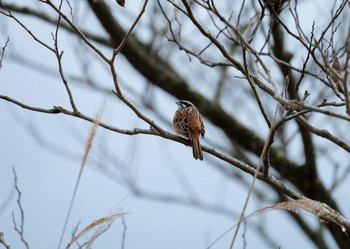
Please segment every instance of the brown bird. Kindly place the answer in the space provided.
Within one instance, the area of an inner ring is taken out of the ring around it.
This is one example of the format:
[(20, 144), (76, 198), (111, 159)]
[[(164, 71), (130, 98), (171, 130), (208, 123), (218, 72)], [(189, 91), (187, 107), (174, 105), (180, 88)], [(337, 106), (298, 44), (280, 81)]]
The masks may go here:
[(204, 136), (205, 132), (205, 128), (200, 114), (197, 108), (190, 102), (186, 100), (181, 100), (175, 103), (179, 105), (179, 109), (175, 112), (173, 120), (173, 127), (176, 133), (182, 135), (191, 140), (193, 151), (193, 158), (203, 160), (203, 155), (201, 150), (200, 141), (200, 135)]

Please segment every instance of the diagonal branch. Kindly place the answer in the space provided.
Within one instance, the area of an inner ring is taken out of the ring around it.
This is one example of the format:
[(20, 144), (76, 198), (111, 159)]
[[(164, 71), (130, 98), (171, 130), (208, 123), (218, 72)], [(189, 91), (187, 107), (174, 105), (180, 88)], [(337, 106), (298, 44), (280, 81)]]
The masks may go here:
[(9, 244), (8, 245), (4, 238), (4, 233), (2, 232), (0, 232), (0, 244), (2, 244), (6, 249), (10, 249), (11, 247)]

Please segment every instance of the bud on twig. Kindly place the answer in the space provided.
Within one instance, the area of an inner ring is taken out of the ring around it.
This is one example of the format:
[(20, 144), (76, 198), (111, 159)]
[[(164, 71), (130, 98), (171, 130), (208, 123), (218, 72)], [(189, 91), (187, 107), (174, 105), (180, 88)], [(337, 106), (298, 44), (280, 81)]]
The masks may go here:
[(118, 4), (124, 7), (125, 3), (125, 0), (116, 0)]

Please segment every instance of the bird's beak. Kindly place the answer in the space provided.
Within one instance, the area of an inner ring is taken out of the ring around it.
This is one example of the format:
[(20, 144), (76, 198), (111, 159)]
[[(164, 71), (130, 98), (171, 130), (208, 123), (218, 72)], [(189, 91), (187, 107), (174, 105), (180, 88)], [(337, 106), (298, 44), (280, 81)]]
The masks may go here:
[(180, 105), (181, 103), (182, 102), (179, 101), (175, 102), (177, 105)]

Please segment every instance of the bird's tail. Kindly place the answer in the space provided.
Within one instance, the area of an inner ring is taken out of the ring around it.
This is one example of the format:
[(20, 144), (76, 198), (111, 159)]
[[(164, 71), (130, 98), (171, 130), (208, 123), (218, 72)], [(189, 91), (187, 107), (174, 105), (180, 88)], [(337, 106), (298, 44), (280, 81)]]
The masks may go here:
[(200, 137), (192, 139), (192, 146), (193, 152), (193, 156), (196, 160), (198, 159), (203, 160), (203, 156), (200, 143), (199, 138)]

